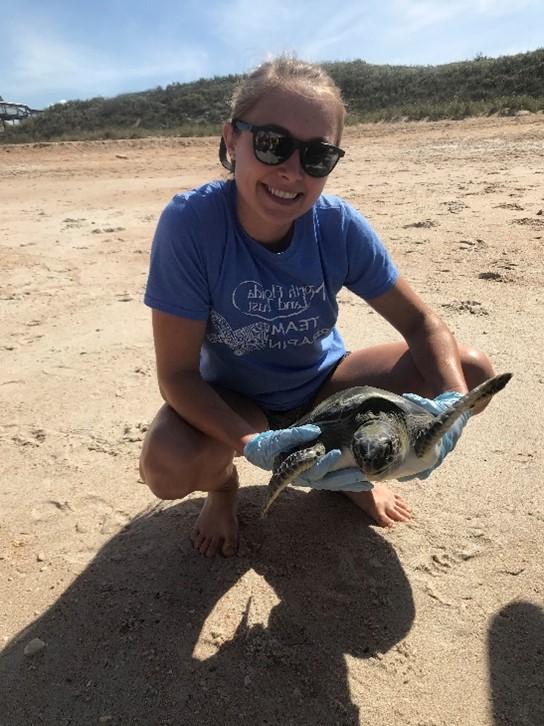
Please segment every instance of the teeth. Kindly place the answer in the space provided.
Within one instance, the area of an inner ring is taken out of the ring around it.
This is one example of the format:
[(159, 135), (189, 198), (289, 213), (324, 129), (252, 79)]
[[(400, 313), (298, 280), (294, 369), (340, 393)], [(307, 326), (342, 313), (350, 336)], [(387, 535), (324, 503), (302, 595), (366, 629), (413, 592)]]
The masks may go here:
[(267, 186), (268, 191), (273, 195), (283, 199), (287, 199), (291, 200), (296, 198), (299, 195), (296, 193), (290, 193)]

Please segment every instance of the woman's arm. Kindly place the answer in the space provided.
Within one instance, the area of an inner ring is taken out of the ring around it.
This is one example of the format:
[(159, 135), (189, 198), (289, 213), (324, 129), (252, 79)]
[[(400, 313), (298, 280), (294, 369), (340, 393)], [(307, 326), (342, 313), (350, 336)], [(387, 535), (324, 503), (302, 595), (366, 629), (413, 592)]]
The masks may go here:
[(403, 336), (407, 343), (416, 366), (421, 375), (435, 395), (448, 390), (466, 393), (468, 389), (463, 373), (455, 338), (447, 326), (421, 299), (404, 278), (400, 277), (393, 288), (381, 296), (368, 301), (371, 306)]
[(183, 318), (153, 309), (152, 318), (159, 388), (164, 399), (181, 417), (202, 432), (225, 443), (241, 454), (245, 444), (257, 433), (254, 427), (235, 412), (201, 376), (199, 370), (200, 352), (206, 329), (206, 321), (194, 320)]

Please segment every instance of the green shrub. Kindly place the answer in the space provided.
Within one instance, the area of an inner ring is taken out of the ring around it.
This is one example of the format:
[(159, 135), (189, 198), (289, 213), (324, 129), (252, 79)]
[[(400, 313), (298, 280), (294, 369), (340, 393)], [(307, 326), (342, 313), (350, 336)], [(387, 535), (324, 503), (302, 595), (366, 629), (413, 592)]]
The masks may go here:
[[(544, 49), (494, 59), (479, 55), (473, 60), (434, 66), (405, 66), (373, 65), (361, 60), (323, 64), (341, 88), (348, 107), (347, 123), (405, 119), (417, 120), (458, 119), (476, 115), (511, 115), (523, 110), (535, 112), (544, 110)], [(230, 116), (229, 99), (240, 76), (227, 76), (181, 84), (177, 83), (138, 93), (124, 94), (111, 98), (98, 97), (84, 101), (76, 100), (51, 106), (42, 113), (12, 127), (0, 128), (0, 143), (12, 143), (71, 139), (134, 138), (151, 135), (202, 135), (219, 134), (223, 121)]]

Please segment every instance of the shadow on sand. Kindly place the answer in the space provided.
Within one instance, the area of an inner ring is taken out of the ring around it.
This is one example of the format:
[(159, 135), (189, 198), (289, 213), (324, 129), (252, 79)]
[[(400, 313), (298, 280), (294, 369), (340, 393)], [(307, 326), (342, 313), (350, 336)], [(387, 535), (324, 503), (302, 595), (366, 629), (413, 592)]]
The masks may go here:
[(544, 611), (539, 607), (528, 602), (521, 601), (510, 603), (495, 615), (490, 627), (488, 637), (488, 654), (493, 714), (495, 726), (543, 726), (544, 722)]
[[(16, 726), (35, 724), (119, 724), (211, 726), (236, 724), (359, 725), (358, 708), (351, 700), (344, 654), (364, 659), (388, 650), (407, 634), (414, 619), (414, 604), (410, 587), (393, 548), (346, 499), (332, 494), (286, 492), (264, 523), (258, 516), (262, 491), (252, 487), (242, 489), (240, 515), (243, 545), (239, 557), (206, 559), (193, 554), (186, 543), (198, 499), (142, 515), (111, 539), (53, 605), (5, 648), (0, 659), (0, 725)], [(217, 640), (204, 659), (195, 656), (205, 622), (225, 594), (250, 575), (257, 586), (244, 589), (227, 613), (234, 623), (227, 639)], [(274, 603), (267, 624), (251, 621), (252, 600), (262, 605), (263, 589), (273, 593)], [(24, 645), (37, 636), (48, 645), (32, 658), (23, 654)]]

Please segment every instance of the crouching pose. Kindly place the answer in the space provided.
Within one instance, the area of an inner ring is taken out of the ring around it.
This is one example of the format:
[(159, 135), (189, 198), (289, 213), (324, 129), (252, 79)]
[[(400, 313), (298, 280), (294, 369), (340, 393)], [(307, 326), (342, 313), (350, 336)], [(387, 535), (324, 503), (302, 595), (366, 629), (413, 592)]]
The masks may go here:
[[(451, 401), (494, 374), (486, 354), (458, 343), (442, 320), (428, 308), (397, 269), (385, 247), (366, 219), (343, 199), (322, 194), (327, 178), (345, 154), (340, 147), (345, 110), (338, 88), (319, 66), (282, 56), (255, 69), (236, 90), (232, 103), (232, 117), (224, 126), (220, 147), (220, 160), (232, 173), (231, 180), (211, 182), (190, 192), (176, 195), (163, 211), (154, 237), (145, 302), (151, 308), (159, 385), (164, 401), (146, 436), (140, 460), (141, 476), (158, 498), (177, 499), (199, 490), (208, 496), (192, 532), (193, 547), (203, 555), (232, 555), (237, 549), (237, 476), (233, 458), (245, 455), (253, 463), (264, 466), (259, 436), (272, 429), (283, 432), (275, 439), (275, 451), (293, 446), (295, 433), (282, 431), (330, 394), (354, 385), (373, 385), (398, 393), (413, 392), (431, 400), (447, 391)], [(381, 483), (370, 488), (356, 469), (340, 478), (318, 462), (301, 483), (319, 489), (341, 489), (380, 526), (388, 527), (411, 518), (410, 509), (402, 497)], [(404, 341), (368, 347), (347, 352), (337, 326), (337, 295), (344, 286), (362, 298), (400, 333)]]

